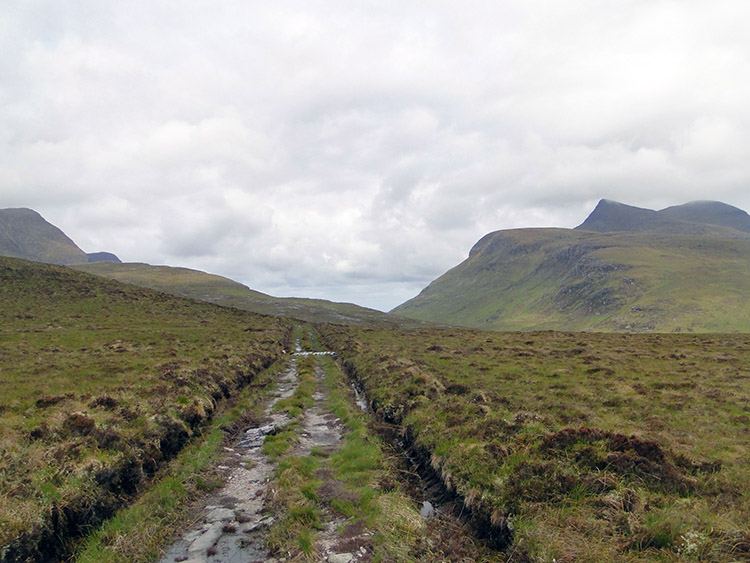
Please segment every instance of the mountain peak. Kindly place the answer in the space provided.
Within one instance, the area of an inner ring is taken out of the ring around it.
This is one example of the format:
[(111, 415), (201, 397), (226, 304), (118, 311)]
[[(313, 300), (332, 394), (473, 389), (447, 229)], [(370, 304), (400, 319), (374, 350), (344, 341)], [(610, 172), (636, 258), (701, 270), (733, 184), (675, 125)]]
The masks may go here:
[(750, 215), (738, 208), (716, 201), (693, 201), (682, 205), (674, 206), (658, 211), (632, 206), (603, 198), (583, 223), (575, 229), (600, 232), (642, 232), (668, 234), (721, 234), (727, 236), (739, 236), (745, 238), (740, 233), (750, 233)]
[(613, 200), (601, 199), (595, 208), (583, 223), (575, 229), (601, 232), (649, 230), (658, 221), (656, 211), (627, 205)]
[(26, 208), (0, 209), (0, 255), (22, 258), (35, 261), (64, 265), (87, 262), (88, 257), (62, 230), (48, 222), (36, 211)]
[(0, 256), (6, 256), (60, 265), (68, 265), (99, 261), (121, 262), (115, 254), (106, 252), (84, 253), (62, 230), (48, 222), (37, 211), (24, 207), (0, 209)]

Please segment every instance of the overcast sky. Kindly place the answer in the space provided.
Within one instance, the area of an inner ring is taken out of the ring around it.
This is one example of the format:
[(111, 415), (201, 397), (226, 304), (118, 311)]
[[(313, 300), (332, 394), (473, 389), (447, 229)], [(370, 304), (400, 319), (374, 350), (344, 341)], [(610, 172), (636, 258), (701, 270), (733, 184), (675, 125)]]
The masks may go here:
[(0, 207), (31, 207), (67, 233), (84, 251), (112, 251), (123, 260), (191, 267), (224, 275), (272, 295), (318, 297), (388, 310), (419, 292), (427, 283), (464, 259), (480, 236), (498, 229), (537, 226), (572, 227), (582, 222), (601, 197), (654, 209), (698, 199), (715, 199), (750, 211), (750, 3), (745, 0), (387, 1), (3, 0), (0, 4)]

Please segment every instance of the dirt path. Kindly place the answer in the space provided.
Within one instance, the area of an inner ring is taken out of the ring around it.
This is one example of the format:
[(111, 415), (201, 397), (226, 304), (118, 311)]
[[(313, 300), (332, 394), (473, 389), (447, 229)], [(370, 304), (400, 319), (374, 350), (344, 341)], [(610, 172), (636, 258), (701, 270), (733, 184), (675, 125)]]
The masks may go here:
[[(226, 474), (225, 485), (204, 501), (196, 521), (162, 556), (158, 563), (185, 561), (192, 563), (237, 563), (260, 562), (278, 563), (299, 558), (281, 548), (282, 554), (270, 554), (266, 545), (276, 545), (275, 550), (286, 543), (274, 544), (272, 539), (297, 506), (296, 501), (289, 503), (289, 493), (278, 474), (279, 462), (291, 465), (315, 458), (317, 486), (314, 492), (317, 520), (306, 558), (331, 563), (369, 562), (373, 560), (374, 531), (367, 529), (362, 519), (347, 517), (338, 503), (357, 503), (360, 497), (338, 479), (331, 463), (338, 453), (348, 456), (345, 441), (349, 430), (330, 410), (327, 381), (323, 358), (315, 358), (313, 373), (311, 361), (301, 356), (322, 356), (328, 353), (301, 351), (298, 345), (287, 369), (279, 379), (275, 396), (266, 407), (264, 423), (249, 430), (230, 448), (225, 448), (226, 456), (217, 468)], [(424, 555), (447, 552), (440, 546), (449, 546), (447, 553), (472, 552), (474, 541), (459, 539), (469, 535), (460, 522), (438, 504), (441, 500), (415, 472), (408, 459), (395, 449), (389, 458), (395, 463), (403, 456), (403, 469), (399, 469), (403, 490), (409, 490), (418, 511), (405, 519), (415, 534), (420, 529), (425, 538), (418, 548)], [(263, 451), (264, 442), (271, 433), (275, 439), (292, 436), (281, 458), (270, 458)], [(299, 405), (297, 396), (307, 396), (306, 407), (290, 416), (273, 408), (279, 401), (289, 398), (292, 403)], [(351, 393), (351, 401), (364, 411), (368, 410), (366, 398), (355, 389)], [(456, 561), (471, 561), (472, 555), (459, 557)], [(404, 512), (393, 516), (404, 519)], [(314, 372), (314, 391), (311, 384)], [(455, 560), (443, 557), (438, 560)], [(421, 503), (421, 518), (418, 507)]]
[[(338, 418), (326, 409), (328, 394), (324, 383), (325, 371), (317, 364), (316, 369), (316, 390), (313, 396), (315, 404), (304, 412), (298, 444), (290, 454), (299, 457), (309, 456), (315, 448), (328, 455), (332, 454), (340, 448), (345, 433), (345, 429)], [(358, 527), (347, 527), (347, 519), (324, 508), (321, 518), (323, 526), (316, 538), (315, 552), (320, 560), (332, 563), (348, 563), (358, 561), (369, 561), (373, 558), (369, 546), (373, 533)], [(323, 469), (318, 471), (317, 476), (324, 482), (318, 491), (319, 497), (345, 498), (346, 494), (341, 483), (334, 479), (330, 470)]]
[(248, 429), (236, 445), (226, 449), (227, 455), (223, 463), (217, 467), (226, 473), (226, 483), (220, 490), (207, 499), (201, 518), (176, 541), (160, 559), (159, 563), (185, 562), (246, 563), (250, 561), (272, 561), (263, 544), (263, 531), (273, 520), (262, 515), (264, 493), (276, 467), (261, 450), (265, 436), (289, 424), (289, 418), (286, 414), (273, 412), (274, 405), (280, 400), (292, 396), (298, 384), (296, 358), (292, 358), (287, 370), (279, 380), (276, 394), (265, 410), (267, 422), (261, 426)]
[[(274, 405), (280, 400), (292, 396), (298, 385), (297, 356), (302, 356), (299, 347), (284, 375), (279, 379), (276, 396), (272, 399), (265, 410), (266, 420), (263, 425), (248, 429), (233, 447), (225, 449), (227, 454), (219, 469), (226, 473), (226, 484), (206, 500), (199, 519), (159, 558), (159, 563), (185, 562), (236, 563), (285, 561), (271, 557), (265, 547), (265, 530), (274, 522), (274, 518), (263, 513), (265, 499), (276, 492), (267, 489), (278, 465), (261, 451), (265, 437), (285, 427), (291, 421), (287, 414), (274, 412)], [(306, 458), (316, 447), (330, 454), (336, 451), (343, 439), (344, 429), (340, 421), (325, 408), (327, 396), (323, 369), (317, 364), (315, 373), (316, 389), (313, 395), (314, 404), (302, 413), (297, 434), (297, 442), (287, 455)], [(358, 549), (354, 554), (337, 548), (344, 538), (351, 547), (352, 533), (342, 537), (339, 531), (345, 524), (344, 519), (327, 513), (324, 517), (324, 528), (318, 535), (316, 552), (322, 554), (323, 560), (342, 563), (368, 559), (366, 549)], [(329, 484), (324, 489), (336, 493), (336, 484)]]
[(324, 409), (327, 393), (323, 383), (324, 373), (320, 366), (316, 366), (316, 389), (313, 395), (314, 405), (303, 412), (300, 431), (298, 435), (299, 442), (292, 450), (291, 455), (301, 457), (310, 455), (313, 448), (318, 447), (333, 451), (341, 442), (343, 435), (343, 428), (339, 420), (332, 414)]

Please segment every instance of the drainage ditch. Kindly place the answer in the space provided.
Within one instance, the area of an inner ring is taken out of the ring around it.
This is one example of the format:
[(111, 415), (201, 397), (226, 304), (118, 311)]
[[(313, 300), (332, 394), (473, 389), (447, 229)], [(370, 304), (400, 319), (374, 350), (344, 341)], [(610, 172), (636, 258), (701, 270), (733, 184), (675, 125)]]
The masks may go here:
[(339, 361), (342, 370), (352, 382), (358, 405), (371, 415), (372, 428), (401, 463), (397, 468), (407, 493), (421, 505), (420, 513), (424, 518), (441, 517), (468, 528), (473, 536), (495, 550), (504, 550), (513, 542), (513, 532), (505, 525), (493, 525), (490, 512), (477, 507), (468, 507), (461, 495), (445, 486), (442, 476), (432, 465), (430, 452), (416, 444), (415, 438), (408, 429), (403, 427), (398, 420), (393, 420), (381, 411), (374, 410), (367, 398), (365, 389), (355, 368), (347, 362)]

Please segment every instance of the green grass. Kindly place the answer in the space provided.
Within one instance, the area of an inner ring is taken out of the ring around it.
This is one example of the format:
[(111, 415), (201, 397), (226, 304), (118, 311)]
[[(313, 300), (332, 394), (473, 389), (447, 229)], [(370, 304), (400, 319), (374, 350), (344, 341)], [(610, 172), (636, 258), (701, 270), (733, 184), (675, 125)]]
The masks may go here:
[(318, 505), (316, 491), (321, 481), (314, 476), (320, 465), (320, 458), (313, 456), (304, 457), (288, 456), (281, 460), (271, 487), (274, 492), (272, 496), (266, 500), (266, 506), (275, 512), (276, 520), (269, 530), (267, 544), (272, 553), (292, 554), (298, 558), (313, 560), (315, 532), (322, 527), (320, 509)]
[(279, 320), (152, 292), (62, 268), (3, 258), (0, 262), (0, 379), (3, 392), (0, 403), (0, 545), (8, 557), (46, 557), (70, 551), (73, 539), (98, 525), (124, 503), (132, 500), (159, 467), (177, 454), (192, 436), (200, 434), (219, 406), (280, 356), (291, 327)]
[[(505, 550), (540, 560), (575, 558), (580, 561), (675, 559), (687, 549), (700, 549), (703, 559), (721, 561), (750, 551), (750, 467), (747, 463), (750, 441), (746, 431), (750, 415), (749, 335), (631, 335), (540, 333), (492, 333), (456, 330), (387, 331), (326, 326), (320, 330), (328, 345), (339, 351), (350, 371), (361, 380), (380, 417), (394, 421), (432, 463), (446, 486), (457, 492), (487, 530), (512, 530), (512, 540)], [(699, 547), (690, 548), (690, 538), (704, 538)]]

